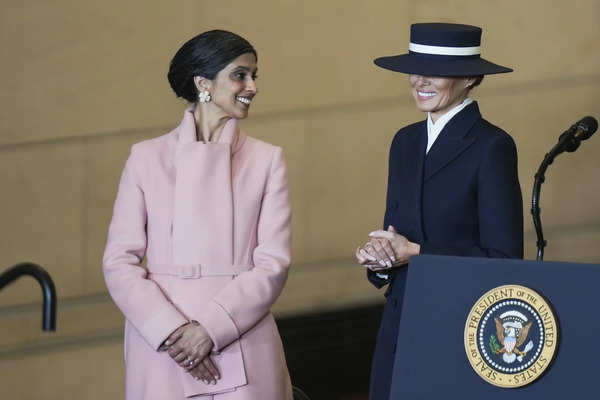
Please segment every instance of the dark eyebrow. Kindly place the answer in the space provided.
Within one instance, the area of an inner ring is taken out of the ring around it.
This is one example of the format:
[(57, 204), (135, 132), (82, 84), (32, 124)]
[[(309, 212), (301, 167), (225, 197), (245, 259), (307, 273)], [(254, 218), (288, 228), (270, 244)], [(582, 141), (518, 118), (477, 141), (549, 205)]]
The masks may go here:
[[(245, 66), (241, 66), (241, 65), (234, 68), (234, 71), (237, 71), (242, 70), (247, 72), (251, 72), (250, 68), (249, 68)], [(258, 68), (256, 68), (253, 72), (255, 75), (258, 70)]]

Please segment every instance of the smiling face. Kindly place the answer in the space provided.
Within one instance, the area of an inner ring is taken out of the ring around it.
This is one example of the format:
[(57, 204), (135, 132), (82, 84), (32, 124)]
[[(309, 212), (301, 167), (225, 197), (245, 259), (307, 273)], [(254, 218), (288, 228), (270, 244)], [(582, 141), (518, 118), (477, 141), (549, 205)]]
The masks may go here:
[(469, 89), (476, 79), (475, 77), (428, 77), (420, 75), (409, 75), (409, 82), (412, 94), (415, 100), (417, 108), (421, 111), (430, 113), (431, 117), (434, 122), (441, 116), (454, 107), (460, 104), (467, 96)]
[(207, 89), (210, 93), (212, 100), (206, 104), (210, 113), (217, 117), (225, 116), (238, 119), (242, 119), (247, 117), (250, 105), (254, 97), (257, 93), (257, 89), (255, 81), (257, 77), (257, 62), (254, 53), (245, 53), (235, 59), (219, 72), (213, 80), (202, 79), (198, 81), (198, 87)]

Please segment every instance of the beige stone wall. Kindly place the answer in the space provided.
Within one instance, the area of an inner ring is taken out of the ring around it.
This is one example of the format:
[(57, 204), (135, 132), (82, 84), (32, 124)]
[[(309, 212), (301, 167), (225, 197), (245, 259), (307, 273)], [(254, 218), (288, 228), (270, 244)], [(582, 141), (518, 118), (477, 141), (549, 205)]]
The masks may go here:
[[(26, 278), (0, 292), (0, 381), (22, 399), (63, 398), (66, 391), (76, 397), (103, 398), (123, 395), (119, 335), (122, 318), (105, 294), (100, 261), (119, 174), (132, 143), (164, 133), (178, 123), (185, 104), (173, 97), (165, 77), (169, 60), (181, 44), (197, 32), (222, 27), (246, 36), (259, 51), (259, 94), (243, 127), (252, 135), (285, 147), (293, 197), (293, 273), (275, 310), (279, 315), (381, 300), (381, 294), (364, 282), (362, 270), (352, 264), (353, 249), (383, 220), (388, 144), (398, 128), (424, 117), (414, 109), (405, 76), (382, 70), (371, 64), (374, 57), (405, 52), (411, 22), (440, 21), (470, 23), (484, 27), (484, 57), (516, 69), (512, 74), (488, 77), (474, 95), (487, 119), (511, 133), (518, 145), (524, 202), (527, 258), (535, 258), (535, 239), (529, 213), (533, 173), (561, 132), (584, 115), (600, 116), (600, 26), (595, 22), (600, 12), (600, 0), (586, 0), (566, 2), (466, 0), (374, 1), (240, 1), (222, 0), (154, 2), (108, 0), (101, 2), (61, 0), (50, 2), (2, 1), (0, 47), (3, 74), (0, 83), (0, 270), (27, 259), (45, 266), (55, 279), (60, 299), (58, 332), (50, 335), (39, 332), (38, 287)], [(549, 171), (542, 195), (544, 224), (549, 246), (545, 259), (600, 262), (600, 185), (596, 177), (600, 164), (600, 139), (594, 136), (574, 154), (561, 155)], [(81, 384), (91, 375), (107, 374), (108, 386), (93, 378), (89, 386)], [(25, 379), (5, 379), (17, 375), (35, 377), (40, 386), (28, 385)], [(106, 368), (80, 368), (93, 360)], [(52, 383), (55, 376), (67, 382)]]

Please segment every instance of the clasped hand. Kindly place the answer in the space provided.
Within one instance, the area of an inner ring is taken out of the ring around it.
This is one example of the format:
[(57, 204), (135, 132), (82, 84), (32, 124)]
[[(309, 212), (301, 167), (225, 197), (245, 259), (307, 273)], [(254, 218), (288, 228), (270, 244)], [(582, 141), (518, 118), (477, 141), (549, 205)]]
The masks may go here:
[(408, 263), (411, 256), (419, 254), (420, 250), (420, 245), (409, 241), (406, 237), (397, 233), (394, 227), (390, 225), (387, 230), (380, 230), (374, 231), (369, 234), (371, 238), (365, 245), (356, 249), (355, 255), (359, 263), (373, 271), (377, 272)]
[(192, 321), (176, 329), (167, 339), (159, 349), (159, 351), (166, 351), (176, 363), (187, 371), (196, 379), (201, 379), (207, 384), (216, 384), (216, 381), (220, 379), (220, 374), (210, 357), (210, 352), (213, 347), (213, 342), (205, 328), (196, 321)]

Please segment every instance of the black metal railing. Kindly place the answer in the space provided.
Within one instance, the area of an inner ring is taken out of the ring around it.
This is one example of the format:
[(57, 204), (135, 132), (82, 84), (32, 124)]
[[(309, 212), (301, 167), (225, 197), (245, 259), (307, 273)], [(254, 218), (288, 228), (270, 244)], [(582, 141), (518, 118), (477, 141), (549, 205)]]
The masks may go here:
[(43, 306), (42, 329), (45, 331), (56, 331), (56, 291), (54, 283), (47, 271), (41, 267), (35, 264), (26, 262), (18, 264), (0, 274), (0, 290), (20, 277), (24, 275), (29, 275), (36, 279), (42, 288), (43, 294)]

